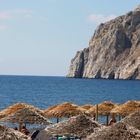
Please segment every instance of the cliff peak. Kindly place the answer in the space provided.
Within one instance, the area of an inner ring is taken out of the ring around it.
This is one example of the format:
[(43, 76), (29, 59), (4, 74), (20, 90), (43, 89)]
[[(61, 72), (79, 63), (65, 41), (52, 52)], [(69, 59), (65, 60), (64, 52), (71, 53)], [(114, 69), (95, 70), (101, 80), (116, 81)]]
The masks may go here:
[(116, 79), (140, 79), (140, 5), (133, 11), (129, 12), (125, 15), (117, 17), (117, 18), (103, 24), (99, 25), (89, 43), (89, 47), (77, 53), (75, 57), (72, 59), (71, 64), (68, 75), (67, 74), (68, 77), (89, 78), (95, 78)]

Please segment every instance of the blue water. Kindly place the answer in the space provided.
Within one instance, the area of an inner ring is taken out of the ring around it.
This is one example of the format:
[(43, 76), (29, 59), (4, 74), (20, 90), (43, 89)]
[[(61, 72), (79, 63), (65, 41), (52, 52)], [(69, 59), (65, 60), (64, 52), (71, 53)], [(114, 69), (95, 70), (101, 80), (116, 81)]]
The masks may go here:
[(0, 76), (0, 109), (4, 109), (8, 106), (18, 102), (23, 102), (31, 104), (43, 109), (47, 108), (49, 106), (65, 102), (72, 102), (79, 105), (86, 104), (94, 104), (99, 103), (106, 100), (110, 100), (116, 103), (123, 103), (127, 101), (128, 100), (140, 100), (140, 81), (122, 80), (105, 80), (83, 79), (71, 79), (63, 77), (53, 77), (21, 76)]

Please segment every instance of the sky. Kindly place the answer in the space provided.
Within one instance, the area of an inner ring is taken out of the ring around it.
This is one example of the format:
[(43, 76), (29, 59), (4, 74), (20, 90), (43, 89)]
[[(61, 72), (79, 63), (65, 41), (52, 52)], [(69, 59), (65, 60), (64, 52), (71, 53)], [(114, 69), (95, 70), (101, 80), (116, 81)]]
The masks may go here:
[(0, 0), (0, 75), (29, 75), (52, 76), (65, 76), (68, 72), (69, 67), (71, 59), (75, 56), (76, 52), (85, 48), (88, 47), (88, 43), (94, 32), (96, 28), (100, 23), (105, 22), (116, 17), (124, 14), (136, 8), (140, 4), (139, 0), (75, 0)]

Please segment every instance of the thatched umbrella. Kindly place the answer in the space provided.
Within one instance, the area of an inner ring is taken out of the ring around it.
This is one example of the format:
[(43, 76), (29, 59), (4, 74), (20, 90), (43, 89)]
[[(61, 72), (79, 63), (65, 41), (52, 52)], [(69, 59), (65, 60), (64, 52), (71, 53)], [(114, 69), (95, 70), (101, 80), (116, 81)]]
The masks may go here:
[(138, 110), (140, 110), (140, 101), (129, 101), (125, 103), (120, 105), (113, 109), (112, 109), (111, 113), (119, 114), (119, 115), (123, 116), (123, 117), (128, 115)]
[(30, 138), (22, 133), (18, 132), (20, 131), (16, 131), (13, 129), (9, 128), (5, 126), (0, 126), (0, 140), (30, 140)]
[(39, 133), (39, 134), (37, 138), (42, 140), (46, 140), (46, 137), (49, 135), (53, 135), (51, 134), (58, 135), (56, 134), (67, 136), (67, 135), (69, 136), (73, 135), (71, 136), (76, 136), (84, 138), (88, 135), (94, 132), (95, 128), (100, 128), (101, 126), (101, 125), (94, 121), (89, 117), (85, 116), (87, 115), (82, 114), (82, 115), (75, 116), (70, 118), (67, 120), (66, 121), (55, 124), (51, 127), (47, 128)]
[(54, 106), (50, 108), (47, 108), (49, 109), (45, 111), (48, 118), (56, 118), (59, 119), (57, 118), (69, 117), (81, 114), (81, 112), (82, 114), (84, 110), (85, 112), (85, 110), (76, 105), (71, 103), (65, 102), (65, 103), (55, 106)]
[(99, 131), (96, 131), (85, 139), (88, 140), (140, 140), (140, 130), (136, 129), (135, 128), (128, 125), (122, 122), (119, 122), (115, 124), (108, 127), (102, 127), (104, 128), (97, 130)]
[(1, 119), (0, 120), (0, 121), (4, 122), (19, 123), (35, 124), (50, 124), (50, 122), (46, 119), (48, 118), (46, 118), (40, 114), (35, 111), (34, 111), (29, 108), (24, 108), (22, 109), (21, 109), (16, 112), (5, 117)]
[(21, 125), (24, 124), (38, 124), (47, 125), (51, 123), (46, 119), (48, 118), (46, 118), (37, 112), (32, 110), (33, 109), (28, 108), (24, 108), (22, 109), (21, 109), (16, 112), (5, 117), (0, 119), (1, 122), (6, 122), (15, 123), (19, 123), (19, 130), (21, 130)]
[(108, 118), (112, 109), (116, 107), (117, 105), (113, 103), (110, 101), (106, 101), (102, 103), (92, 107), (88, 110), (89, 113), (95, 115), (96, 113), (96, 121), (98, 117), (97, 113), (98, 114), (103, 116), (107, 116), (107, 125), (109, 120), (108, 119)]
[(86, 105), (82, 105), (81, 107), (87, 110), (88, 110), (94, 106), (90, 104), (84, 104)]
[(0, 118), (2, 118), (9, 115), (14, 113), (18, 111), (19, 110), (26, 108), (29, 108), (33, 111), (35, 111), (39, 113), (44, 116), (45, 115), (40, 109), (28, 104), (22, 103), (18, 103), (16, 104), (15, 104), (11, 106), (10, 106), (7, 108), (1, 111), (0, 112)]
[(115, 104), (110, 101), (106, 101), (98, 105), (98, 111), (99, 115), (103, 115), (104, 116), (109, 115), (112, 109), (116, 107), (116, 104)]
[(90, 114), (90, 117), (95, 117), (96, 113), (96, 106), (93, 106), (87, 110), (86, 113)]
[(59, 105), (53, 105), (55, 106), (51, 106), (44, 110), (43, 111), (44, 115), (45, 113), (47, 117), (50, 118), (51, 118), (50, 114), (48, 113), (50, 112)]
[(135, 128), (140, 130), (140, 110), (138, 111), (137, 111), (125, 117), (122, 121), (124, 123), (133, 127), (135, 127)]
[(106, 101), (98, 105), (98, 111), (99, 115), (106, 116), (107, 116), (107, 120), (106, 121), (108, 126), (109, 118), (109, 116), (112, 109), (116, 107), (117, 105), (113, 103), (110, 101)]

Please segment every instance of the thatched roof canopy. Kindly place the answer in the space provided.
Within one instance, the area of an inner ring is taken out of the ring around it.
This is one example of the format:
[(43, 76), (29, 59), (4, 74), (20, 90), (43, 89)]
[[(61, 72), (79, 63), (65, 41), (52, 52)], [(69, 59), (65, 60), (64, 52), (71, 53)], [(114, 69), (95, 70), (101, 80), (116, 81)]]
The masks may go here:
[[(105, 102), (98, 104), (98, 114), (101, 115), (109, 115), (111, 110), (117, 106), (117, 105), (113, 103), (110, 101), (105, 101)], [(96, 112), (96, 106), (92, 106), (94, 107), (92, 107), (87, 111), (91, 114), (95, 114)]]
[(133, 113), (123, 119), (122, 122), (133, 127), (135, 127), (135, 128), (140, 130), (140, 111), (137, 111)]
[(49, 111), (46, 111), (46, 114), (48, 118), (56, 118), (69, 117), (81, 114), (82, 113), (83, 113), (82, 109), (77, 106), (77, 105), (66, 102), (65, 103), (55, 106), (57, 107), (53, 107), (50, 109), (49, 107)]
[(55, 106), (50, 106), (50, 107), (44, 110), (43, 109), (43, 113), (47, 115), (50, 111), (57, 107), (59, 105), (53, 105)]
[(33, 109), (28, 108), (25, 108), (21, 109), (16, 112), (5, 117), (1, 119), (0, 120), (1, 122), (5, 122), (18, 123), (22, 123), (37, 124), (50, 124), (50, 122), (46, 119), (48, 118), (46, 118), (37, 112), (32, 110)]
[(38, 139), (45, 140), (46, 140), (44, 136), (51, 134), (67, 135), (71, 135), (78, 136), (84, 138), (88, 135), (92, 133), (92, 131), (93, 133), (95, 128), (99, 128), (102, 126), (100, 125), (96, 122), (91, 119), (91, 118), (86, 116), (82, 114), (83, 115), (80, 115), (72, 117), (66, 121), (62, 122), (56, 124), (51, 127), (47, 128), (39, 134)]
[(84, 104), (86, 105), (82, 105), (81, 107), (87, 110), (88, 110), (94, 106), (90, 104)]
[(0, 126), (0, 140), (29, 140), (31, 139), (27, 136), (26, 136), (18, 131), (16, 131), (7, 127), (3, 126)]
[(0, 118), (2, 118), (9, 115), (14, 113), (20, 110), (25, 108), (29, 108), (33, 111), (35, 111), (39, 113), (44, 116), (46, 114), (42, 114), (44, 113), (38, 108), (28, 104), (22, 103), (19, 103), (15, 104), (11, 106), (10, 106), (7, 108), (1, 111), (0, 112)]
[(105, 127), (97, 131), (96, 131), (92, 134), (85, 139), (87, 140), (140, 140), (140, 130), (136, 129), (135, 128), (125, 124), (126, 123), (120, 122), (117, 123), (111, 126), (107, 127)]
[(140, 101), (129, 101), (123, 104), (118, 106), (111, 111), (111, 113), (119, 114), (123, 116), (126, 116), (138, 110), (140, 110)]
[(110, 101), (106, 101), (98, 105), (98, 106), (99, 115), (109, 115), (112, 109), (116, 107), (116, 104), (115, 104)]
[(89, 110), (85, 111), (91, 115), (89, 116), (94, 116), (96, 113), (96, 106), (91, 107)]

